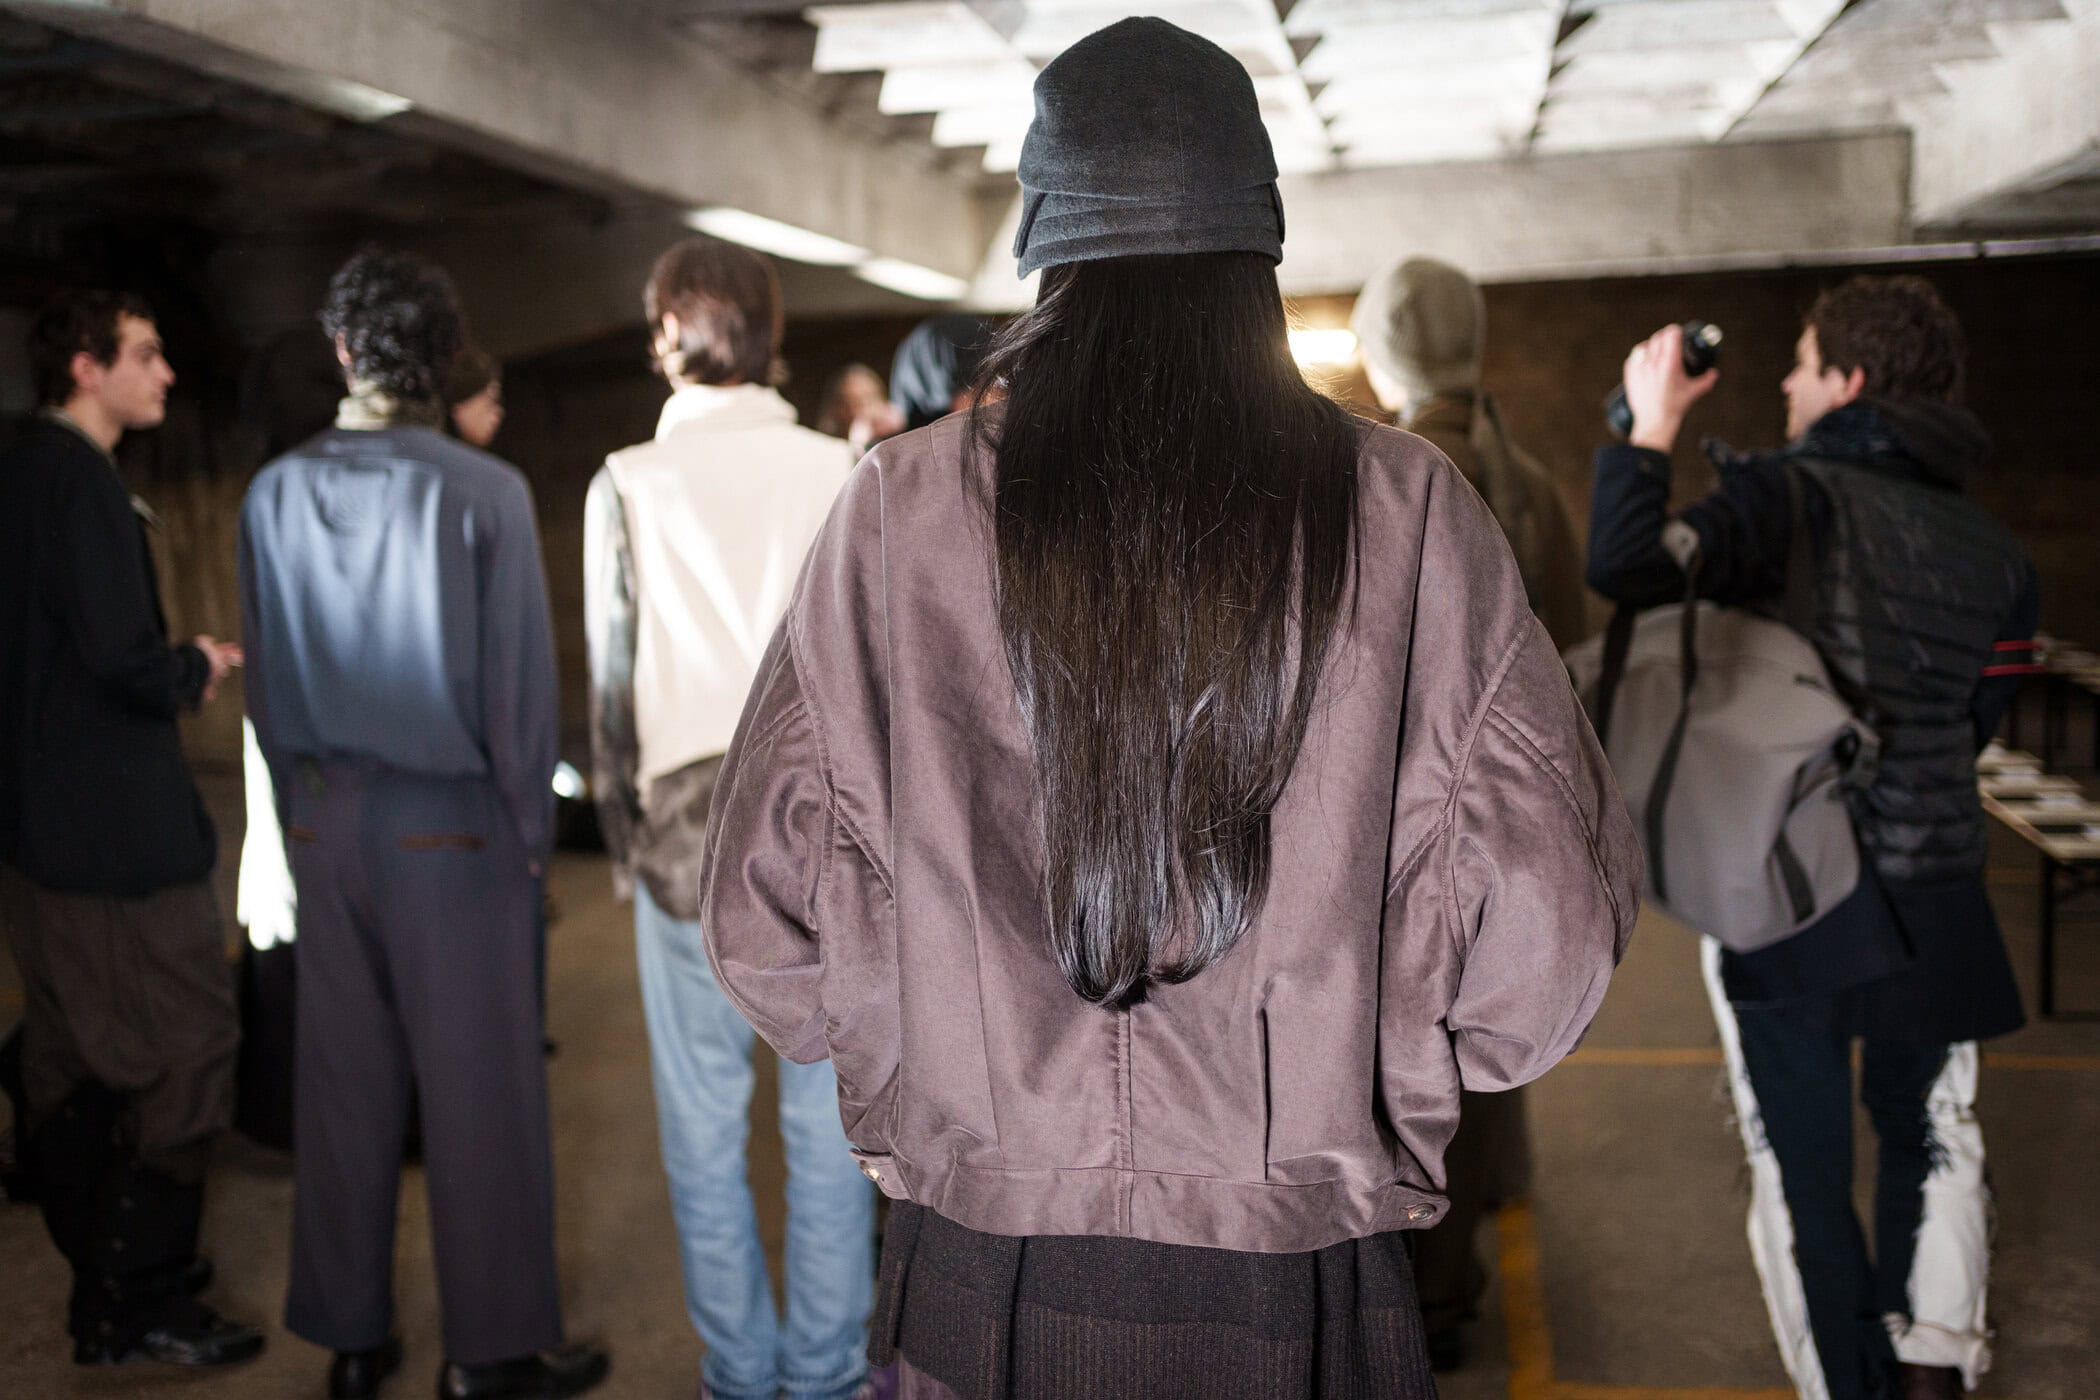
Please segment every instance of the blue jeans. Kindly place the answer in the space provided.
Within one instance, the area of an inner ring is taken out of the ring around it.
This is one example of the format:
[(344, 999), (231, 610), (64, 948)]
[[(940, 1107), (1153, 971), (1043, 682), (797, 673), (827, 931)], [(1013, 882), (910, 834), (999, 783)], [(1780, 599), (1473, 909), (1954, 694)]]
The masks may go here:
[(707, 961), (698, 924), (671, 918), (636, 885), (637, 953), (649, 1037), (661, 1143), (678, 1233), (689, 1317), (703, 1342), (702, 1380), (719, 1400), (770, 1400), (783, 1390), (791, 1400), (844, 1400), (865, 1378), (867, 1327), (873, 1304), (873, 1190), (851, 1157), (840, 1121), (834, 1072), (828, 1061), (807, 1066), (781, 1061), (779, 1118), (787, 1162), (786, 1315), (777, 1316), (746, 1170), (754, 1033), (722, 992)]

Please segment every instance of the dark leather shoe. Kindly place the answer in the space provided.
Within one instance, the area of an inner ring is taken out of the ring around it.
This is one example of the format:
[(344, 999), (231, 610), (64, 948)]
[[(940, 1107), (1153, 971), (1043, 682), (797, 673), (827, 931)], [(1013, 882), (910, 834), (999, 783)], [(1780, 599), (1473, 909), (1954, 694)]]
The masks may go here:
[(200, 1319), (159, 1326), (125, 1340), (76, 1343), (75, 1362), (82, 1365), (117, 1365), (146, 1360), (191, 1367), (211, 1367), (248, 1361), (261, 1353), (265, 1337), (256, 1329), (221, 1318), (206, 1309)]
[(569, 1344), (523, 1357), (477, 1365), (447, 1362), (439, 1374), (438, 1400), (551, 1400), (583, 1394), (600, 1384), (609, 1373), (610, 1355), (602, 1348), (581, 1344)]
[(1901, 1391), (1902, 1400), (1961, 1400), (1964, 1390), (1962, 1375), (1958, 1368), (1915, 1365), (1908, 1363), (1899, 1363), (1897, 1368)]
[(371, 1350), (335, 1353), (330, 1369), (327, 1392), (331, 1400), (369, 1400), (377, 1395), (385, 1379), (399, 1369), (403, 1359), (402, 1345), (397, 1338), (390, 1338), (381, 1346)]

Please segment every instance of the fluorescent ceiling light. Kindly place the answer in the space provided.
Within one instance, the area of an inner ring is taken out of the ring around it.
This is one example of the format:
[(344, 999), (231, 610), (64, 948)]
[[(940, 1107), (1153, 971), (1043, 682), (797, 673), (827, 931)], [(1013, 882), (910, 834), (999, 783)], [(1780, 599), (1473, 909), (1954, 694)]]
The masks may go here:
[(1033, 108), (1027, 105), (949, 109), (938, 112), (933, 123), (930, 138), (935, 145), (945, 148), (955, 148), (1011, 142), (1017, 143), (1025, 136), (1033, 117)]
[(803, 11), (805, 19), (819, 30), (811, 67), (817, 72), (834, 73), (883, 70), (916, 65), (1012, 62), (1014, 52), (996, 30), (961, 0), (935, 0), (931, 3), (915, 2), (818, 7)]
[(857, 275), (870, 283), (907, 296), (934, 301), (952, 301), (960, 298), (968, 289), (968, 282), (922, 266), (894, 258), (872, 258), (860, 263), (855, 269)]
[(915, 66), (891, 68), (884, 76), (878, 98), (878, 110), (889, 115), (908, 115), (962, 108), (1032, 106), (1032, 86), (1036, 71), (1033, 65), (1018, 61), (1004, 64)]
[(868, 257), (868, 250), (837, 239), (736, 208), (717, 206), (689, 211), (683, 220), (692, 229), (794, 261), (825, 266), (851, 266)]
[(1547, 0), (1301, 0), (1290, 9), (1284, 29), (1293, 37), (1312, 37), (1334, 28), (1391, 21), (1454, 18), (1476, 18), (1500, 12), (1533, 11), (1558, 7)]
[(1341, 366), (1351, 362), (1356, 358), (1358, 343), (1355, 335), (1351, 330), (1340, 328), (1324, 329), (1291, 329), (1288, 333), (1290, 349), (1294, 359), (1300, 366), (1315, 367)]
[(364, 121), (378, 121), (410, 110), (414, 104), (409, 98), (349, 80), (333, 79), (332, 83), (349, 115)]

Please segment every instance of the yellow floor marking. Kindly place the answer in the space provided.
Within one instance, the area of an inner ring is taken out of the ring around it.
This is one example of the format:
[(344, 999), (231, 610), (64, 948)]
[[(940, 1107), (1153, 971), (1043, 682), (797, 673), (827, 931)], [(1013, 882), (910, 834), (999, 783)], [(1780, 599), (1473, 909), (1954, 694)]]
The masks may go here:
[(1503, 1206), (1495, 1213), (1509, 1366), (1508, 1400), (1556, 1400), (1552, 1370), (1551, 1342), (1531, 1209), (1527, 1203), (1519, 1202)]

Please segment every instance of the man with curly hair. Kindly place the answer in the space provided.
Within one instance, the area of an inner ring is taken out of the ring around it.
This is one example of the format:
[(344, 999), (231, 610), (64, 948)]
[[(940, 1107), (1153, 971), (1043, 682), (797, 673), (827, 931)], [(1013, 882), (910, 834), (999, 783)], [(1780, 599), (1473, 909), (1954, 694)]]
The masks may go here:
[(321, 316), (349, 382), (334, 426), (263, 468), (245, 499), (240, 530), (240, 572), (253, 726), (269, 770), (298, 897), (294, 1235), (287, 1326), (333, 1351), (331, 1397), (370, 1397), (402, 1359), (391, 1325), (391, 1266), (399, 1164), (413, 1086), (418, 1092), (447, 1357), (438, 1377), (441, 1397), (570, 1396), (594, 1387), (609, 1369), (603, 1350), (563, 1345), (554, 1254), (548, 1103), (536, 992), (539, 883), (549, 849), (558, 733), (551, 628), (531, 491), (513, 467), (441, 433), (445, 373), (465, 338), (450, 278), (423, 259), (368, 249), (335, 274)]

